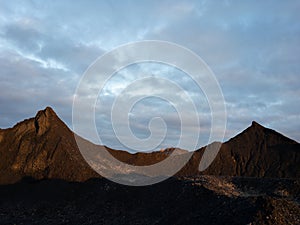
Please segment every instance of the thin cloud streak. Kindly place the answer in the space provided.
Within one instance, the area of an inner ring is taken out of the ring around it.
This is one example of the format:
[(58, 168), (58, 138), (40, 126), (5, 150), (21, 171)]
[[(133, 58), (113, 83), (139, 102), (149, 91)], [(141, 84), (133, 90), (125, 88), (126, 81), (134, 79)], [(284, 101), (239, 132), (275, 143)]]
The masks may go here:
[[(226, 139), (247, 127), (254, 120), (279, 131), (300, 142), (300, 106), (299, 102), (300, 44), (300, 2), (291, 0), (282, 2), (264, 1), (239, 2), (233, 1), (170, 1), (158, 2), (144, 1), (140, 2), (132, 1), (113, 2), (109, 1), (93, 1), (88, 4), (83, 1), (56, 1), (52, 2), (28, 1), (17, 2), (2, 1), (0, 11), (0, 87), (1, 91), (0, 100), (1, 128), (9, 127), (21, 120), (34, 115), (36, 111), (48, 105), (52, 106), (63, 120), (71, 127), (72, 104), (73, 96), (81, 76), (91, 63), (105, 52), (125, 43), (141, 40), (154, 39), (169, 41), (180, 44), (192, 50), (204, 59), (215, 73), (223, 91), (227, 108), (228, 119)], [(209, 133), (210, 119), (209, 106), (204, 94), (183, 73), (161, 65), (149, 65), (141, 64), (121, 71), (109, 82), (99, 97), (101, 101), (96, 105), (98, 130), (105, 138), (105, 144), (117, 148), (124, 147), (113, 138), (110, 120), (110, 107), (116, 97), (130, 82), (138, 77), (140, 73), (147, 73), (167, 78), (181, 85), (196, 103), (199, 113), (202, 135), (199, 145), (206, 144), (205, 140)], [(173, 108), (161, 101), (148, 99), (136, 107), (131, 114), (132, 130), (142, 137), (149, 135), (147, 128), (148, 122), (155, 114), (163, 116), (169, 128), (164, 146), (176, 144), (178, 132), (178, 121)], [(149, 90), (137, 89), (131, 94), (149, 94), (156, 84), (149, 84)], [(198, 129), (191, 120), (189, 127), (192, 136), (194, 130)], [(170, 95), (177, 94), (171, 89), (166, 88), (163, 92)], [(91, 83), (91, 88), (97, 89), (97, 84)]]

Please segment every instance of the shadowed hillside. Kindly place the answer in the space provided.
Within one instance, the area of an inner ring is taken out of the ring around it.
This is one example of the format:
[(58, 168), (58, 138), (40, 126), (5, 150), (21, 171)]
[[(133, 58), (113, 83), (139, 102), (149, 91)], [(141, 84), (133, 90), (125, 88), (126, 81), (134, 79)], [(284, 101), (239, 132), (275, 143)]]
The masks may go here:
[[(286, 224), (300, 224), (300, 211), (299, 156), (300, 144), (272, 130), (253, 122), (251, 126), (235, 137), (224, 143), (213, 143), (194, 152), (188, 163), (173, 177), (161, 183), (144, 187), (135, 187), (116, 184), (100, 177), (87, 163), (82, 156), (77, 146), (73, 132), (60, 120), (52, 109), (48, 107), (44, 110), (39, 111), (35, 117), (19, 123), (12, 128), (0, 130), (0, 209), (0, 224), (158, 224)], [(125, 151), (111, 149), (104, 146), (97, 146), (77, 136), (84, 144), (87, 149), (95, 152), (107, 150), (116, 158), (131, 165), (149, 165), (162, 161), (171, 155), (175, 149), (170, 148), (159, 152), (131, 154)], [(210, 147), (221, 145), (221, 149), (212, 164), (202, 172), (198, 170), (200, 162), (203, 157), (210, 157), (209, 152)], [(180, 149), (174, 159), (185, 155), (186, 151)], [(120, 169), (116, 171), (132, 178), (132, 174)]]
[[(85, 161), (79, 151), (72, 131), (61, 121), (49, 106), (46, 109), (39, 111), (35, 117), (19, 123), (12, 128), (0, 130), (0, 139), (1, 143), (0, 148), (0, 184), (13, 183), (26, 176), (30, 176), (36, 179), (54, 178), (69, 181), (83, 181), (93, 178), (100, 177)], [(264, 127), (253, 121), (251, 126), (241, 133), (223, 144), (216, 158), (210, 166), (202, 172), (198, 170), (201, 157), (206, 149), (206, 146), (196, 151), (188, 163), (181, 171), (177, 173), (177, 176), (193, 176), (201, 174), (235, 176), (265, 177), (282, 178), (300, 178), (300, 144), (270, 129)], [(132, 165), (150, 165), (161, 161), (170, 155), (174, 149), (169, 149), (159, 152), (130, 154), (129, 152), (114, 150), (103, 146), (97, 146), (87, 141), (82, 140), (86, 143), (87, 148), (96, 149), (96, 151), (103, 151), (105, 147), (115, 158)], [(180, 154), (186, 153), (182, 149)]]
[[(252, 125), (241, 133), (228, 141), (222, 144), (221, 148), (217, 156), (213, 162), (205, 171), (199, 174), (223, 175), (230, 176), (264, 177), (283, 178), (300, 178), (300, 144), (288, 138), (273, 130), (266, 128), (255, 122), (252, 122)], [(200, 160), (206, 148), (205, 147), (195, 152), (195, 153), (189, 163), (183, 168), (179, 174), (184, 175), (191, 175), (197, 172)]]
[(94, 179), (79, 183), (72, 183), (60, 180), (48, 180), (36, 181), (28, 178), (17, 184), (0, 186), (0, 224), (6, 224), (113, 224), (117, 225), (126, 224), (159, 224), (163, 225), (168, 224), (180, 225), (187, 224), (216, 224), (271, 224), (300, 224), (299, 189), (299, 180), (279, 179), (233, 178), (206, 176), (201, 176), (197, 178), (179, 180), (171, 178), (161, 183), (144, 187), (135, 187), (116, 184), (103, 179)]

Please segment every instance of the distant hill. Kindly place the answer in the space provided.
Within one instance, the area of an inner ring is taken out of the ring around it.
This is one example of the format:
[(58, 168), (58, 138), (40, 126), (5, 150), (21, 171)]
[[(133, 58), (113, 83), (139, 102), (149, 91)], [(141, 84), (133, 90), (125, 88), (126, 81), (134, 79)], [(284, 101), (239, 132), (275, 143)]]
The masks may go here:
[(77, 147), (73, 133), (57, 116), (55, 112), (49, 107), (38, 112), (34, 118), (27, 119), (17, 124), (12, 128), (0, 130), (1, 143), (0, 148), (0, 183), (10, 183), (15, 182), (25, 176), (30, 176), (37, 179), (50, 178), (59, 178), (67, 180), (82, 181), (88, 178), (99, 176), (87, 164), (82, 157)]
[[(93, 178), (100, 177), (86, 162), (83, 158), (77, 146), (74, 136), (75, 134), (64, 124), (50, 107), (38, 112), (35, 117), (23, 121), (8, 129), (0, 129), (0, 184), (14, 183), (25, 177), (29, 176), (38, 179), (62, 179), (68, 181), (83, 181)], [(200, 161), (207, 147), (196, 150), (186, 166), (175, 176), (193, 176), (201, 174), (239, 176), (262, 177), (300, 178), (300, 144), (280, 134), (275, 131), (264, 127), (253, 121), (251, 126), (241, 133), (223, 144), (217, 156), (211, 165), (205, 170), (201, 172), (198, 170)], [(95, 151), (102, 151), (106, 149), (116, 158), (129, 164), (136, 165), (150, 165), (161, 161), (169, 156), (175, 149), (169, 149), (159, 152), (131, 154), (125, 151), (110, 149), (104, 146), (97, 146), (83, 139), (80, 139), (86, 143), (86, 147)], [(184, 155), (186, 151), (179, 151)]]
[[(266, 177), (281, 178), (300, 178), (300, 144), (271, 129), (266, 128), (259, 124), (253, 121), (251, 126), (236, 136), (221, 145), (221, 149), (211, 165), (201, 174), (219, 175), (226, 176)], [(195, 152), (190, 161), (180, 172), (181, 175), (191, 175), (197, 172), (200, 160), (207, 147), (204, 147)]]

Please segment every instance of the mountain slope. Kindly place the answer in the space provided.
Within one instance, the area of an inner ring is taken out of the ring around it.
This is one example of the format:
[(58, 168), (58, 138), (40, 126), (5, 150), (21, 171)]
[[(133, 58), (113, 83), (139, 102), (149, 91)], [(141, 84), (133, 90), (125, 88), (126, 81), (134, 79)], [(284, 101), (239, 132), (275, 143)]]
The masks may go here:
[[(13, 128), (5, 129), (0, 129), (0, 184), (9, 183), (13, 183), (19, 180), (23, 177), (30, 176), (37, 179), (54, 178), (70, 181), (83, 181), (95, 177), (100, 177), (85, 161), (79, 151), (72, 131), (61, 121), (49, 106), (46, 109), (39, 111), (35, 117), (16, 124)], [(253, 122), (251, 126), (241, 133), (223, 144), (216, 158), (210, 166), (204, 171), (200, 172), (198, 171), (200, 161), (206, 148), (204, 147), (196, 151), (188, 163), (181, 171), (177, 173), (177, 176), (192, 176), (203, 174), (237, 176), (270, 177), (279, 177), (300, 178), (300, 144), (272, 130)], [(110, 149), (103, 146), (97, 146), (85, 140), (86, 147), (99, 152), (105, 148), (116, 158), (126, 163), (134, 165), (150, 165), (158, 162), (168, 157), (174, 149), (170, 149), (160, 152), (131, 154), (127, 152)], [(181, 154), (185, 154), (183, 150)]]
[(50, 178), (58, 178), (67, 180), (82, 181), (88, 178), (100, 176), (87, 165), (82, 157), (77, 147), (72, 131), (61, 121), (49, 106), (44, 110), (39, 111), (35, 117), (24, 121), (17, 124), (12, 128), (0, 130), (1, 142), (0, 151), (1, 155), (0, 160), (0, 183), (9, 183), (14, 182), (25, 176), (30, 176), (37, 179)]
[[(300, 144), (288, 138), (273, 130), (266, 128), (255, 122), (252, 122), (252, 125), (238, 135), (226, 142), (222, 144), (220, 151), (213, 162), (205, 171), (199, 174), (204, 174), (236, 176), (263, 177), (271, 177), (275, 178), (279, 177), (284, 178), (300, 178)], [(204, 147), (197, 151), (193, 156), (189, 163), (179, 174), (189, 176), (196, 173), (202, 156), (207, 147)]]
[[(36, 179), (62, 179), (68, 181), (83, 181), (101, 176), (93, 170), (83, 158), (78, 148), (73, 132), (64, 124), (50, 107), (47, 108), (38, 112), (34, 118), (27, 119), (15, 125), (14, 127), (6, 129), (0, 129), (0, 184), (13, 183), (24, 177), (32, 177)], [(98, 151), (103, 151), (105, 147), (113, 156), (126, 163), (137, 165), (150, 165), (159, 162), (166, 158), (172, 149), (162, 152), (145, 154), (141, 153), (131, 154), (125, 151), (114, 150), (103, 146), (98, 146), (77, 136), (84, 145), (94, 153)]]

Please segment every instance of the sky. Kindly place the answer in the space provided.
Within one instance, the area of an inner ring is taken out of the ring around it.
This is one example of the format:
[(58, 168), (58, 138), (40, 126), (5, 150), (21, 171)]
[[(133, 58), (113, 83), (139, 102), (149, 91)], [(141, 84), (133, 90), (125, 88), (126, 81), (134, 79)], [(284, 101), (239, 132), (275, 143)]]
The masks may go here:
[[(171, 1), (10, 1), (0, 0), (0, 6), (0, 128), (7, 128), (26, 118), (33, 117), (38, 110), (51, 106), (65, 123), (72, 129), (72, 106), (77, 86), (87, 68), (99, 57), (105, 53), (129, 42), (148, 40), (159, 40), (171, 42), (184, 46), (199, 55), (215, 74), (223, 93), (227, 112), (227, 125), (224, 141), (251, 125), (254, 120), (267, 127), (274, 129), (295, 140), (300, 141), (300, 22), (300, 1), (295, 1)], [(193, 82), (181, 71), (173, 67), (156, 63), (141, 63), (127, 67), (116, 73), (99, 94), (99, 101), (95, 107), (96, 126), (101, 138), (101, 143), (113, 148), (127, 149), (114, 135), (110, 116), (111, 108), (117, 96), (141, 74), (169, 79), (180, 85), (191, 97), (199, 111), (200, 127), (191, 120), (188, 124), (188, 135), (192, 138), (196, 130), (201, 129), (198, 147), (207, 144), (211, 123), (211, 115), (205, 93), (195, 90)], [(150, 136), (149, 124), (154, 117), (162, 117), (168, 129), (164, 140), (157, 148), (177, 146), (180, 133), (180, 123), (175, 106), (165, 100), (149, 96), (136, 104), (128, 115), (131, 130), (138, 138), (146, 138)], [(142, 96), (153, 91), (158, 84), (154, 82), (148, 81), (135, 89), (134, 95)], [(174, 90), (167, 87), (159, 90), (166, 96), (174, 95)], [(183, 116), (189, 118), (188, 110)]]

